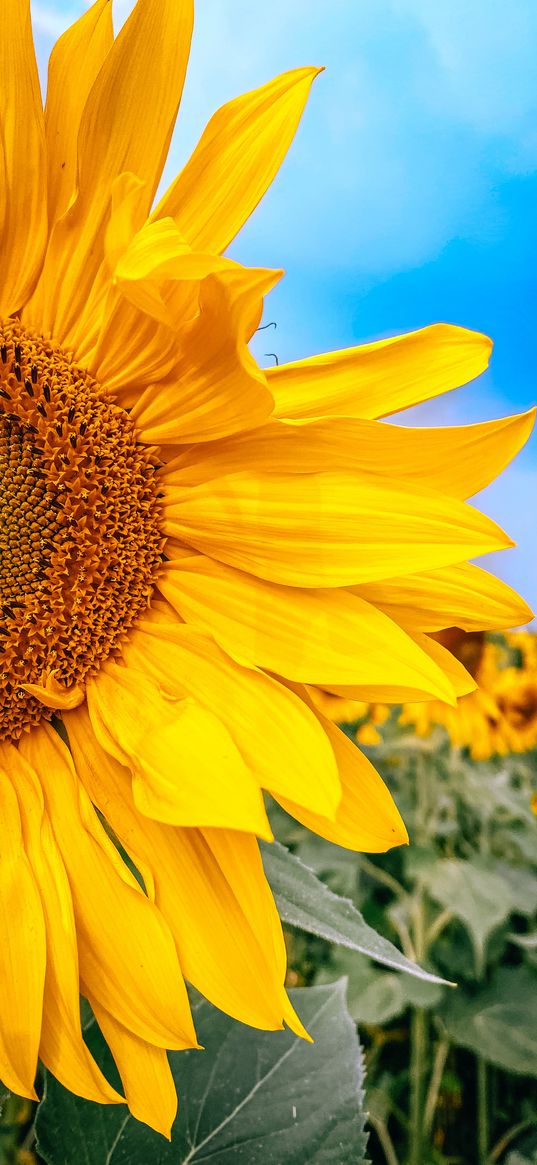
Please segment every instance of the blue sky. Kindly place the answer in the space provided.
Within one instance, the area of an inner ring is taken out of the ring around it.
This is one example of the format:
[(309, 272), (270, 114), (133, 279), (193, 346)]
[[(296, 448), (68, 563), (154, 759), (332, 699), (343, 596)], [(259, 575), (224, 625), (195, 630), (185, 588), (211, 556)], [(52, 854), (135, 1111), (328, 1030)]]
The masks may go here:
[[(286, 268), (286, 278), (271, 295), (267, 318), (277, 320), (278, 329), (263, 333), (259, 352), (276, 351), (281, 361), (328, 349), (341, 347), (444, 320), (485, 331), (496, 341), (490, 372), (472, 385), (408, 414), (409, 423), (466, 423), (524, 409), (537, 401), (535, 358), (537, 254), (537, 4), (527, 0), (391, 0), (273, 0), (261, 6), (247, 0), (198, 0), (195, 36), (183, 106), (166, 173), (171, 178), (196, 141), (211, 112), (224, 101), (297, 64), (324, 64), (327, 70), (318, 78), (297, 139), (273, 187), (233, 247), (232, 255), (247, 264)], [(519, 588), (537, 609), (537, 440), (535, 436), (513, 466), (478, 499), (481, 507), (503, 524), (519, 544), (516, 550), (490, 557), (482, 563)], [(53, 38), (86, 6), (83, 0), (42, 0), (32, 5), (38, 54), (43, 67)], [(116, 0), (118, 22), (132, 6), (132, 0)]]

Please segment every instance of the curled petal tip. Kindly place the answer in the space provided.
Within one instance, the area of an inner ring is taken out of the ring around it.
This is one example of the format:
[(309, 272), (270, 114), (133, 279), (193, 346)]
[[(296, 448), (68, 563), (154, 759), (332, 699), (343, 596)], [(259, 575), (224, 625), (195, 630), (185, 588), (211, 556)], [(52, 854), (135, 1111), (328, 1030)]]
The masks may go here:
[(24, 691), (33, 696), (49, 708), (59, 710), (71, 710), (79, 706), (84, 702), (85, 694), (83, 687), (76, 683), (67, 687), (57, 681), (54, 671), (42, 672), (41, 681), (37, 683), (20, 684)]

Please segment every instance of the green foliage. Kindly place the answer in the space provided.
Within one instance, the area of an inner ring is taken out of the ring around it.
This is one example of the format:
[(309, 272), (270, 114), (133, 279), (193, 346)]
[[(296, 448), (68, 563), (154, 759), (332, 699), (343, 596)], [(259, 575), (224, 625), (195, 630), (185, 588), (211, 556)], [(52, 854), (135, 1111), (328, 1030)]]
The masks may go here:
[[(322, 984), (343, 973), (349, 977), (348, 1002), (351, 1015), (360, 1026), (366, 1046), (373, 1140), (370, 1147), (375, 1164), (403, 1162), (407, 1165), (505, 1165), (519, 1153), (524, 1162), (533, 1161), (537, 1145), (526, 1148), (527, 1129), (537, 1131), (537, 822), (529, 804), (535, 787), (535, 760), (531, 756), (477, 764), (452, 748), (440, 730), (425, 743), (389, 724), (383, 745), (366, 750), (391, 787), (410, 831), (411, 846), (380, 856), (357, 855), (331, 846), (276, 815), (277, 834), (337, 893), (347, 895), (369, 925), (400, 945), (406, 957), (456, 985), (418, 979), (338, 946), (315, 952), (316, 969), (309, 979)], [(290, 941), (291, 965), (300, 979), (304, 950)]]
[[(293, 1003), (315, 1042), (311, 1044), (286, 1032), (265, 1034), (242, 1026), (200, 1000), (193, 1006), (197, 1032), (205, 1050), (170, 1054), (180, 1105), (171, 1144), (132, 1118), (121, 1105), (105, 1107), (76, 1098), (49, 1076), (37, 1120), (38, 1151), (47, 1165), (197, 1165), (283, 1165), (338, 1165), (347, 1161), (364, 1165), (367, 1139), (364, 1127), (362, 1056), (355, 1029), (346, 1009), (344, 982), (291, 992)], [(109, 1055), (95, 1023), (91, 1025), (87, 1039), (101, 1066), (110, 1072)]]
[(446, 908), (466, 926), (474, 948), (477, 972), (479, 976), (483, 968), (487, 939), (496, 928), (508, 918), (516, 904), (509, 883), (497, 873), (484, 867), (478, 858), (465, 860), (457, 859), (438, 859), (424, 881), (431, 898)]
[(474, 993), (459, 993), (447, 1001), (441, 1013), (448, 1033), (454, 1042), (479, 1054), (487, 1061), (507, 1071), (537, 1077), (537, 998), (535, 973), (525, 966), (508, 966), (497, 969), (489, 982)]
[(348, 982), (347, 1001), (350, 1013), (357, 1023), (373, 1025), (382, 1025), (399, 1016), (410, 1006), (425, 1008), (432, 1008), (438, 1005), (443, 995), (441, 981), (424, 980), (405, 973), (396, 974), (380, 972), (368, 959), (345, 952), (338, 952), (331, 955), (329, 966), (321, 969), (316, 976), (316, 982), (332, 982), (334, 972), (347, 976)]
[[(265, 868), (287, 931), (290, 983), (302, 985), (291, 996), (315, 1042), (310, 1044), (286, 1032), (262, 1033), (243, 1027), (196, 997), (194, 1012), (199, 1039), (206, 1050), (170, 1054), (180, 1106), (171, 1144), (133, 1119), (122, 1106), (101, 1107), (74, 1097), (48, 1075), (36, 1122), (38, 1165), (228, 1165), (365, 1165), (364, 1067), (355, 1024), (360, 1030), (366, 1051), (371, 1137), (368, 1150), (377, 1165), (537, 1165), (537, 821), (530, 807), (536, 772), (531, 756), (478, 765), (452, 750), (440, 732), (424, 743), (388, 724), (383, 745), (368, 752), (392, 789), (410, 830), (411, 845), (380, 856), (358, 855), (313, 836), (274, 805), (270, 816), (280, 843), (262, 846)], [(10, 1097), (0, 1132), (0, 1165), (27, 1165), (35, 1159), (19, 1146), (33, 1143), (28, 1103)], [(96, 1024), (90, 1020), (86, 1038), (111, 1080), (116, 1071)]]
[(312, 934), (362, 953), (389, 967), (404, 971), (423, 979), (436, 982), (443, 982), (407, 958), (390, 942), (368, 925), (352, 901), (335, 894), (298, 858), (277, 841), (271, 844), (261, 843), (265, 871), (273, 891), (280, 916), (284, 922)]

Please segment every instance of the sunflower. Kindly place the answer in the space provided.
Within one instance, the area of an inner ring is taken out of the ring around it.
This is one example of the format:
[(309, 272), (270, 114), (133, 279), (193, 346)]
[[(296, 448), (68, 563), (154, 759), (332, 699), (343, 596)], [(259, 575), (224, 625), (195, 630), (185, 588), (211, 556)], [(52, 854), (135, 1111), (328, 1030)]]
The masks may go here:
[(529, 751), (537, 745), (537, 669), (529, 675), (515, 668), (506, 668), (495, 686), (495, 698), (506, 724), (506, 732), (510, 745), (510, 751), (523, 752)]
[[(416, 735), (427, 738), (436, 725), (444, 728), (453, 746), (467, 749), (474, 760), (485, 760), (495, 756), (527, 752), (537, 746), (537, 635), (526, 632), (511, 633), (500, 639), (486, 639), (483, 635), (463, 632), (454, 628), (438, 636), (442, 642), (448, 645), (474, 678), (477, 687), (460, 698), (455, 707), (439, 700), (406, 704), (395, 714), (400, 726), (411, 728)], [(331, 701), (326, 711), (335, 722), (343, 723), (362, 720), (356, 731), (357, 742), (374, 745), (382, 740), (377, 728), (388, 718), (389, 710), (386, 705), (352, 703), (323, 695), (323, 700)], [(517, 663), (510, 662), (514, 654)]]
[[(456, 649), (459, 658), (466, 659), (478, 686), (476, 690), (460, 699), (456, 708), (436, 701), (426, 705), (410, 705), (403, 709), (400, 719), (401, 724), (412, 725), (419, 735), (428, 735), (434, 723), (444, 726), (454, 746), (466, 748), (474, 760), (483, 760), (512, 753), (526, 753), (537, 746), (537, 673), (536, 636), (527, 632), (506, 635), (504, 642), (496, 640), (481, 640), (475, 636), (461, 637)], [(516, 666), (509, 661), (514, 649), (519, 657)]]
[(284, 991), (285, 952), (280, 923), (264, 876), (257, 838), (272, 838), (261, 790), (267, 790), (302, 822), (342, 845), (378, 851), (407, 840), (404, 825), (382, 780), (361, 753), (316, 707), (316, 686), (363, 699), (454, 698), (466, 674), (427, 633), (464, 617), (480, 626), (513, 626), (530, 614), (514, 592), (464, 559), (511, 545), (507, 535), (463, 501), (496, 476), (529, 435), (530, 415), (463, 428), (425, 431), (380, 424), (377, 419), (462, 384), (486, 368), (491, 345), (485, 337), (446, 325), (262, 371), (247, 348), (279, 271), (246, 269), (222, 254), (269, 186), (295, 133), (316, 69), (294, 70), (227, 104), (212, 118), (191, 158), (155, 207), (154, 201), (180, 100), (192, 29), (191, 0), (140, 0), (114, 40), (109, 0), (99, 0), (60, 38), (51, 55), (45, 111), (39, 93), (28, 0), (2, 0), (3, 35), (0, 47), (4, 197), (0, 323), (0, 412), (3, 668), (0, 731), (3, 849), (0, 870), (1, 1079), (16, 1093), (32, 1098), (38, 1057), (67, 1088), (95, 1102), (123, 1103), (93, 1061), (80, 1032), (79, 993), (88, 1000), (114, 1056), (131, 1112), (168, 1136), (177, 1103), (165, 1050), (197, 1046), (184, 980), (233, 1017), (262, 1029), (303, 1028)]

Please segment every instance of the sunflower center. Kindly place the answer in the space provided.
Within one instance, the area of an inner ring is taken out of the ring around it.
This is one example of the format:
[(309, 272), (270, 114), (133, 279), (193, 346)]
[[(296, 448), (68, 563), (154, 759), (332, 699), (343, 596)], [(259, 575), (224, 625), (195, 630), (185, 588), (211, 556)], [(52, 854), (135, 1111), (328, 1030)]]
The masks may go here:
[(165, 544), (160, 527), (160, 506), (153, 453), (139, 445), (129, 415), (110, 400), (100, 386), (65, 353), (50, 342), (25, 331), (17, 321), (0, 322), (0, 626), (3, 666), (0, 676), (0, 739), (17, 740), (26, 727), (53, 713), (22, 684), (41, 684), (49, 677), (66, 689), (84, 682), (112, 652), (117, 651), (137, 617), (148, 605)]
[(500, 708), (514, 729), (522, 729), (530, 725), (537, 715), (537, 688), (531, 683), (520, 684), (520, 689), (500, 695), (498, 702)]

